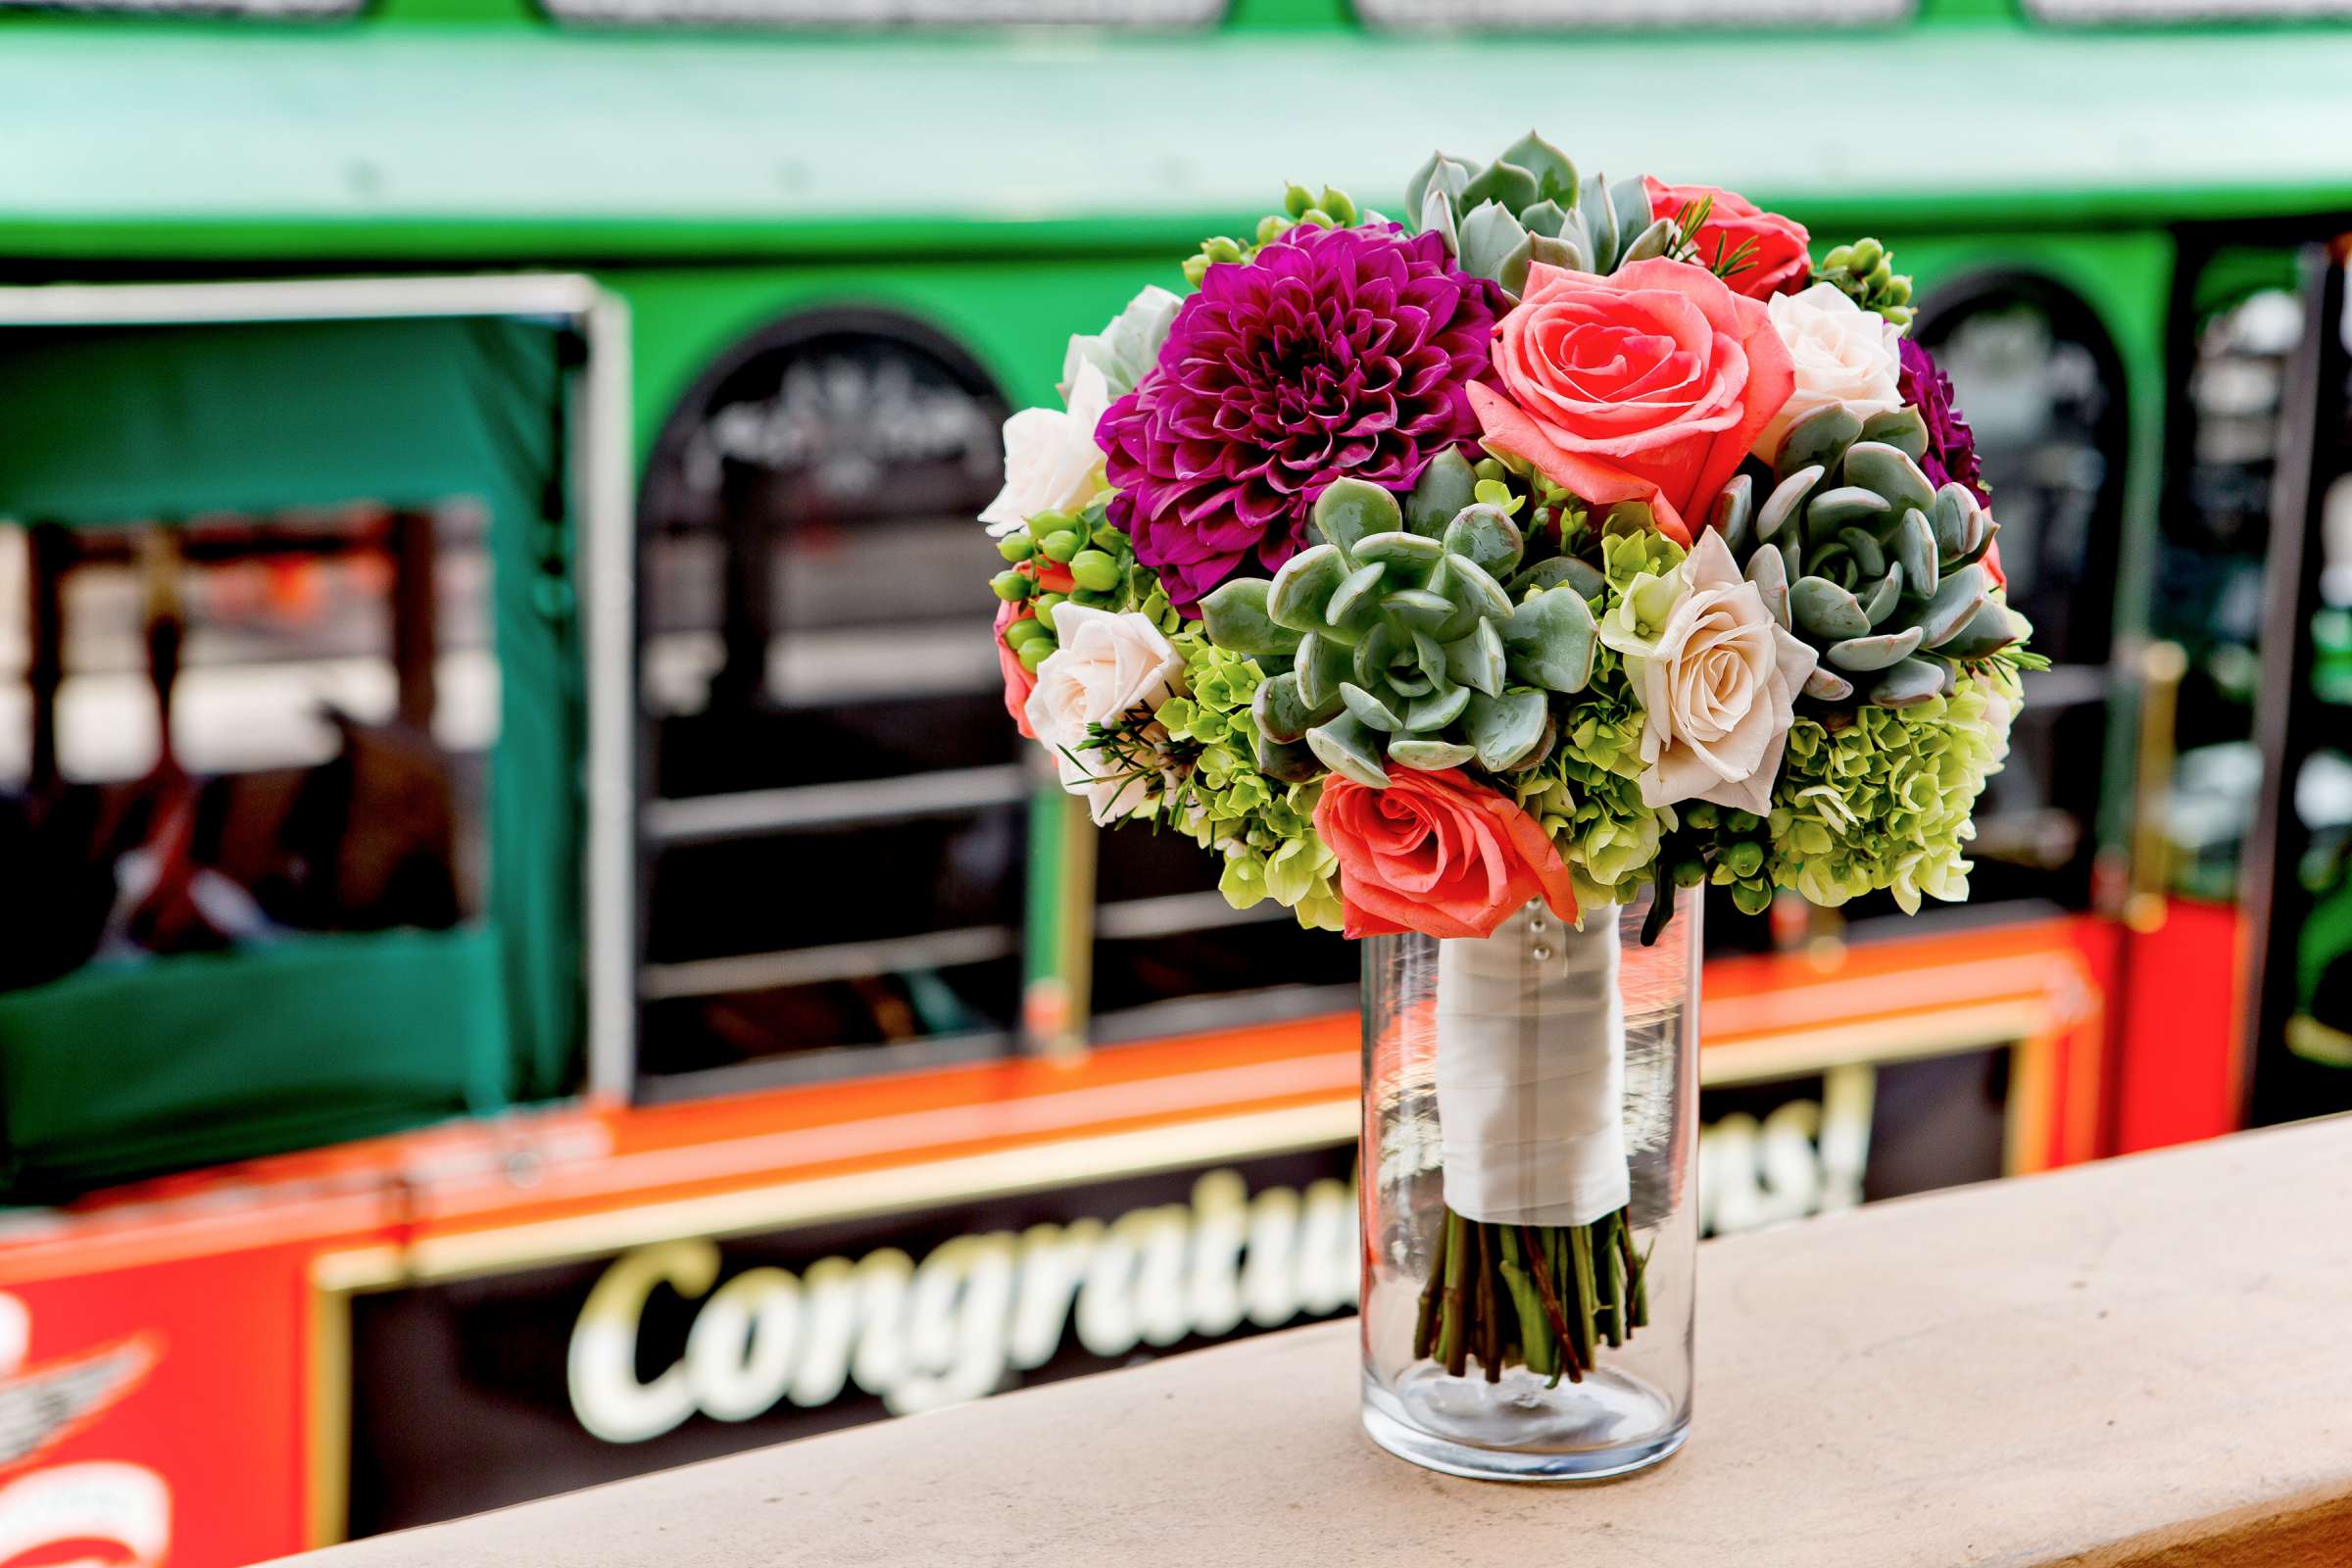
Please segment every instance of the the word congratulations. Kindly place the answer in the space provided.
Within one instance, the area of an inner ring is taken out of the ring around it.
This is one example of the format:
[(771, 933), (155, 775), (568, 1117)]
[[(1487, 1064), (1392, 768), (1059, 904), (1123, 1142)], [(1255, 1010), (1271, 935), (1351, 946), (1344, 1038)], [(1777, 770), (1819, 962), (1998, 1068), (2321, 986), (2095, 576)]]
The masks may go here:
[[(899, 1248), (816, 1261), (800, 1274), (766, 1265), (721, 1279), (723, 1251), (712, 1240), (680, 1240), (640, 1248), (613, 1260), (587, 1296), (569, 1343), (567, 1383), (573, 1410), (586, 1430), (610, 1443), (644, 1443), (701, 1413), (722, 1421), (749, 1421), (786, 1400), (806, 1409), (833, 1402), (851, 1383), (904, 1414), (981, 1396), (1054, 1357), (1070, 1328), (1087, 1353), (1107, 1360), (1194, 1336), (1223, 1337), (1247, 1322), (1265, 1329), (1351, 1304), (1357, 1292), (1358, 1246), (1354, 1194), (1347, 1183), (1322, 1179), (1300, 1192), (1276, 1186), (1251, 1196), (1239, 1173), (1219, 1169), (1199, 1179), (1190, 1202), (1136, 1209), (1108, 1221), (1092, 1218), (951, 1239), (916, 1263)], [(640, 1338), (646, 1302), (662, 1287), (699, 1303), (680, 1357), (650, 1379), (640, 1377)]]

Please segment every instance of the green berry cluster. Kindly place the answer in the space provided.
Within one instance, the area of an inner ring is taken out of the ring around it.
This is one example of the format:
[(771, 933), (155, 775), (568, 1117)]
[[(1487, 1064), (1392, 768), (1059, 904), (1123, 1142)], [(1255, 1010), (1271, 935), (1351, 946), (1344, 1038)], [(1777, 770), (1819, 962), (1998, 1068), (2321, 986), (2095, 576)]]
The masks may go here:
[(1812, 270), (1812, 281), (1832, 283), (1866, 310), (1873, 311), (1899, 327), (1908, 327), (1913, 318), (1911, 277), (1892, 270), (1891, 252), (1874, 238), (1865, 237), (1850, 244), (1834, 247)]
[[(1053, 615), (1065, 601), (1112, 611), (1128, 607), (1157, 587), (1137, 565), (1129, 538), (1106, 518), (1106, 498), (1095, 501), (1077, 514), (1050, 511), (1031, 517), (1026, 526), (998, 541), (999, 554), (1010, 564), (990, 580), (992, 589), (1002, 601), (1028, 604), (1035, 613), (1007, 624), (1003, 638), (1025, 668), (1034, 673), (1057, 646)], [(1041, 578), (1052, 566), (1065, 567), (1072, 586), (1063, 591), (1049, 587)]]
[(1691, 888), (1703, 881), (1729, 889), (1733, 903), (1743, 913), (1753, 915), (1768, 909), (1775, 892), (1769, 866), (1773, 845), (1770, 820), (1757, 814), (1705, 802), (1695, 802), (1677, 808), (1680, 828), (1666, 847), (1675, 857), (1668, 870), (1679, 887)]
[(1300, 223), (1324, 227), (1348, 227), (1358, 222), (1361, 214), (1347, 193), (1334, 187), (1326, 187), (1319, 196), (1294, 182), (1287, 187), (1284, 212), (1260, 219), (1250, 242), (1221, 235), (1205, 240), (1198, 253), (1184, 263), (1183, 270), (1188, 282), (1197, 288), (1211, 265), (1248, 263), (1259, 249)]

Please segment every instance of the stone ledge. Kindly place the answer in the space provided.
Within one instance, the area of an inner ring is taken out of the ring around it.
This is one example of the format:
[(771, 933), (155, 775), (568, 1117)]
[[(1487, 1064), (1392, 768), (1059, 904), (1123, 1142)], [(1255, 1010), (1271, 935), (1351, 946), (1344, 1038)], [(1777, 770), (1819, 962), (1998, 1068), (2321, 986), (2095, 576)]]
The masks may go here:
[(1530, 1488), (1456, 1481), (1418, 1470), (1374, 1449), (1357, 1427), (1354, 1325), (1308, 1328), (924, 1416), (848, 1431), (291, 1560), (318, 1568), (732, 1568), (768, 1564), (1379, 1564), (1696, 1568), (1949, 1568), (1961, 1564), (2154, 1568), (2250, 1562), (2295, 1568), (2352, 1563), (2352, 1120), (2335, 1120), (1870, 1208), (1702, 1248), (1697, 1420), (1688, 1448), (1654, 1472), (1594, 1488)]

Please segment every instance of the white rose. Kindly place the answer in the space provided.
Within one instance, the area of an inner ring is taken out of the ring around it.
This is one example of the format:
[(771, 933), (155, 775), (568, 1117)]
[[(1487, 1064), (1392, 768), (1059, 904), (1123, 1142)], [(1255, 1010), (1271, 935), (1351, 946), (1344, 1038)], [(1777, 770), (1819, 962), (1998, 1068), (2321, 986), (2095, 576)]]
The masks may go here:
[(1773, 461), (1789, 426), (1823, 406), (1841, 405), (1863, 419), (1903, 406), (1899, 390), (1898, 328), (1876, 313), (1866, 311), (1834, 285), (1825, 281), (1793, 295), (1777, 295), (1766, 302), (1771, 323), (1793, 360), (1795, 382), (1792, 394), (1760, 434), (1751, 451), (1768, 463)]
[(1096, 428), (1112, 400), (1102, 369), (1090, 361), (1078, 367), (1067, 411), (1029, 408), (1010, 416), (1004, 427), (1006, 482), (980, 515), (991, 537), (1003, 537), (1025, 525), (1029, 517), (1049, 511), (1075, 512), (1102, 488), (1102, 454), (1094, 440)]
[(1817, 653), (1775, 622), (1755, 586), (1741, 578), (1721, 536), (1708, 528), (1683, 565), (1689, 591), (1671, 612), (1648, 657), (1629, 656), (1625, 662), (1644, 706), (1641, 788), (1644, 804), (1657, 808), (1692, 799), (1765, 815), (1793, 715), (1793, 697), (1817, 665)]
[(1145, 804), (1157, 780), (1137, 772), (1121, 772), (1107, 756), (1084, 749), (1092, 725), (1109, 725), (1139, 710), (1154, 713), (1173, 691), (1185, 662), (1152, 620), (1136, 612), (1117, 613), (1065, 602), (1054, 611), (1054, 625), (1060, 646), (1041, 663), (1024, 713), (1035, 736), (1054, 754), (1064, 790), (1087, 799), (1094, 821), (1105, 824)]
[(1073, 335), (1066, 349), (1060, 388), (1065, 400), (1072, 394), (1084, 366), (1091, 362), (1103, 373), (1112, 399), (1132, 390), (1152, 368), (1184, 300), (1157, 285), (1147, 285), (1100, 334)]

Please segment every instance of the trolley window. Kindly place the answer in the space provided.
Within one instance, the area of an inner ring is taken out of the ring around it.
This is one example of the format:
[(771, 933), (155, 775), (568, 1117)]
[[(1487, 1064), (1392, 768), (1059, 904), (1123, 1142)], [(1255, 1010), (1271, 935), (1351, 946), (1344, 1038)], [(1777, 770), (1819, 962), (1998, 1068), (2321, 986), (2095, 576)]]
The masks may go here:
[(970, 593), (997, 559), (974, 518), (1000, 483), (1003, 397), (961, 348), (912, 321), (868, 310), (799, 314), (736, 346), (679, 403), (651, 457), (641, 510), (641, 695), (649, 791), (640, 821), (643, 867), (640, 1071), (649, 1093), (704, 1092), (785, 1077), (988, 1054), (1005, 1048), (1018, 1011), (1028, 779), (1006, 715), (988, 618)]
[(41, 11), (70, 13), (185, 18), (215, 18), (270, 22), (353, 20), (365, 14), (368, 0), (0, 0), (0, 13)]
[(2352, 0), (2025, 0), (2026, 13), (2035, 21), (2059, 24), (2110, 24), (2201, 25), (2236, 22), (2301, 22), (2352, 16)]
[(2272, 509), (2288, 362), (2304, 330), (2305, 313), (2287, 253), (2224, 250), (2185, 262), (2197, 280), (2174, 417), (2183, 432), (2166, 487), (2150, 632), (2179, 645), (2185, 656), (2174, 730), (2177, 756), (2162, 810), (2168, 880), (2177, 892), (2223, 902), (2235, 899), (2263, 770), (2254, 738), (2264, 639), (2265, 565), (2273, 530)]
[(1653, 31), (1681, 28), (1788, 28), (1793, 30), (1886, 25), (1908, 21), (1915, 13), (1917, 0), (1354, 0), (1357, 14), (1372, 26), (1403, 30)]
[(0, 825), (23, 897), (0, 909), (0, 1136), (20, 1194), (36, 1195), (371, 1133), (575, 1088), (582, 1041), (581, 691), (564, 468), (572, 352), (565, 328), (491, 318), (411, 318), (0, 330)]
[(1016, 25), (1061, 25), (1123, 30), (1175, 30), (1207, 28), (1223, 19), (1226, 0), (540, 0), (550, 16), (562, 23), (612, 26), (739, 27), (780, 29), (939, 29)]

